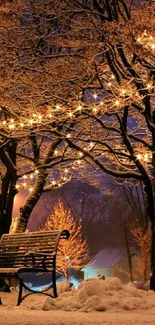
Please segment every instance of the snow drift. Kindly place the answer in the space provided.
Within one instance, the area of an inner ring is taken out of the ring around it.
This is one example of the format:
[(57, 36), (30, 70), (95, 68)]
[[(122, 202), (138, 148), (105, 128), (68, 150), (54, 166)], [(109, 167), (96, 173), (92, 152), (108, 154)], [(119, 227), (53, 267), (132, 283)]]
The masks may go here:
[(91, 312), (94, 311), (105, 311), (109, 310), (113, 311), (126, 310), (145, 310), (150, 308), (155, 307), (155, 293), (152, 291), (146, 291), (138, 289), (131, 285), (123, 285), (118, 278), (109, 277), (105, 280), (95, 279), (91, 279), (83, 281), (76, 290), (73, 286), (70, 291), (67, 283), (62, 282), (59, 286), (58, 291), (60, 292), (58, 299), (53, 299), (49, 297), (45, 297), (43, 301), (26, 307), (28, 309), (56, 310), (71, 311)]

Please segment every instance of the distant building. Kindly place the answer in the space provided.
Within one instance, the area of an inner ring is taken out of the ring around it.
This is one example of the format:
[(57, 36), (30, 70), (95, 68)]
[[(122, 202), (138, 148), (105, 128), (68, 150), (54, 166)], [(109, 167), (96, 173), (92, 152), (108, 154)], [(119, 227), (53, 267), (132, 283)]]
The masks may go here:
[[(119, 249), (109, 250), (111, 249), (101, 249), (91, 261), (88, 266), (86, 266), (81, 270), (84, 271), (84, 279), (95, 278), (104, 274), (105, 278), (110, 277), (119, 277), (123, 283), (124, 282), (129, 281), (129, 277), (126, 274), (119, 271), (115, 268), (115, 265), (128, 272), (129, 271), (128, 267), (128, 263), (127, 254)], [(135, 263), (134, 260), (134, 256), (133, 258), (133, 268)]]

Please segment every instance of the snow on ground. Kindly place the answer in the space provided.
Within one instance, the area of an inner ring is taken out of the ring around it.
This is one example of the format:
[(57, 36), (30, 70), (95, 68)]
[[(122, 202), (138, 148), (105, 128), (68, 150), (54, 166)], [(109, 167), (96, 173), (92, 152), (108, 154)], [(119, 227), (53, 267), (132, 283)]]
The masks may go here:
[(36, 294), (30, 296), (23, 301), (20, 306), (16, 307), (17, 296), (18, 292), (14, 290), (10, 293), (0, 293), (2, 299), (3, 305), (0, 306), (0, 325), (16, 325), (20, 324), (25, 325), (105, 325), (142, 325), (146, 324), (155, 325), (155, 293), (151, 291), (146, 291), (139, 289), (137, 289), (131, 285), (122, 285), (118, 278), (107, 278), (106, 280), (94, 279), (85, 280), (79, 285), (78, 290), (72, 287), (70, 292), (68, 283), (62, 283), (58, 285), (59, 295), (58, 299), (53, 299), (44, 295)]

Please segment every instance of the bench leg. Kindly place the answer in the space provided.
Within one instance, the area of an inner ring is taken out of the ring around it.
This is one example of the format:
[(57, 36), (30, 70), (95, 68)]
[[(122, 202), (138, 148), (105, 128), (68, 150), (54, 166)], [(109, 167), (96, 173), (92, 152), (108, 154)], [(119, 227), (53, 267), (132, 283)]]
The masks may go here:
[(53, 279), (53, 292), (54, 298), (57, 298), (58, 294), (57, 296), (56, 282), (56, 277), (55, 270), (52, 275)]
[(19, 294), (18, 295), (17, 306), (19, 306), (22, 300), (22, 295), (23, 283), (22, 279), (19, 279)]

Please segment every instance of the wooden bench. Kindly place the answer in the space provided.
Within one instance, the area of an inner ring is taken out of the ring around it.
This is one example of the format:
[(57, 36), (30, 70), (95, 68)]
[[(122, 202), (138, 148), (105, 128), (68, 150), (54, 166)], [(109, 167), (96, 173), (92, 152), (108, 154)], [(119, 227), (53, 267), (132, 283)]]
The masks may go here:
[[(35, 272), (36, 274), (43, 273), (51, 272), (51, 283), (50, 285), (53, 289), (53, 295), (46, 292), (49, 288), (49, 287), (41, 291), (43, 293), (54, 298), (58, 297), (57, 296), (56, 281), (56, 256), (60, 239), (69, 239), (69, 232), (66, 230), (54, 230), (56, 231), (40, 232), (30, 232), (14, 234), (5, 234), (1, 237), (0, 244), (0, 278), (7, 279), (15, 278), (19, 280), (19, 291), (17, 303), (17, 307), (29, 294), (40, 292), (32, 289), (27, 286), (22, 277), (23, 273)], [(23, 288), (29, 291), (23, 295)]]

